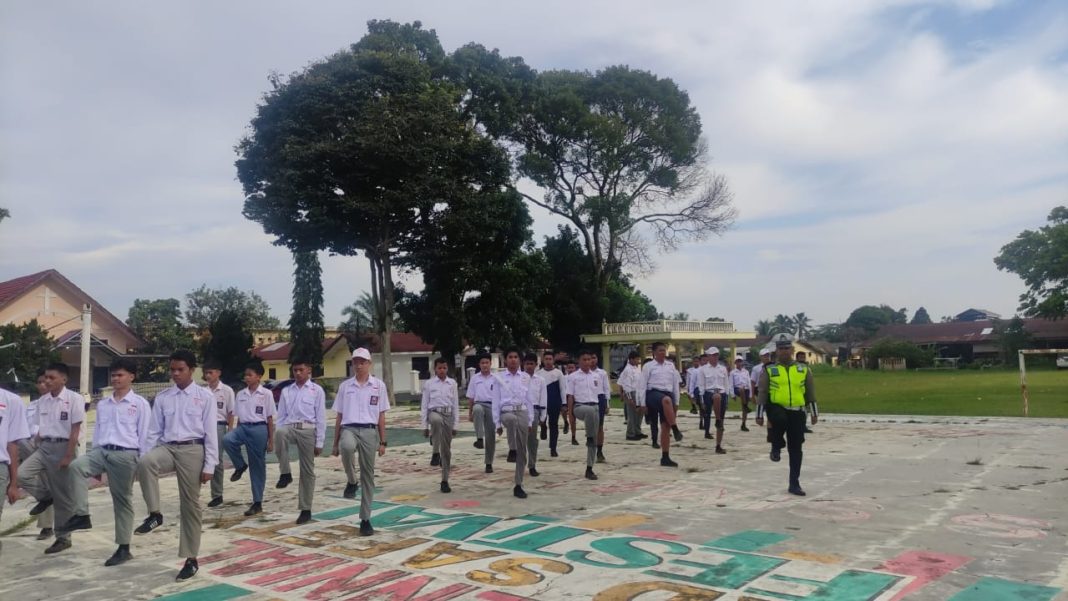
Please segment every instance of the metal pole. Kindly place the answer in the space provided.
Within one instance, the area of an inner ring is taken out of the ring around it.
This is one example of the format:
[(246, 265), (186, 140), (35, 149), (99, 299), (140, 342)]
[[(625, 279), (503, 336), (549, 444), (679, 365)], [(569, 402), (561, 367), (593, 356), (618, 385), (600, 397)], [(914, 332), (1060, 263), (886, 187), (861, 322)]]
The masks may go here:
[(1025, 418), (1029, 416), (1029, 396), (1026, 378), (1026, 372), (1025, 355), (1022, 350), (1018, 352), (1018, 357), (1020, 373), (1020, 380), (1023, 402), (1023, 409)]
[[(91, 402), (92, 385), (90, 363), (92, 311), (90, 304), (84, 304), (82, 312), (81, 353), (80, 364), (80, 391), (86, 403)], [(84, 425), (79, 440), (79, 452), (84, 453), (84, 446), (87, 435)]]

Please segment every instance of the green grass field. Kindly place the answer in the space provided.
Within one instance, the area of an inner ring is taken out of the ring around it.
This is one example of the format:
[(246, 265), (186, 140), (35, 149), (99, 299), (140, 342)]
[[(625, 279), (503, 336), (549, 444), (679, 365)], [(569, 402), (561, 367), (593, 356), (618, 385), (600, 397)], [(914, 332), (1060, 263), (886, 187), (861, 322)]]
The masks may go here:
[[(985, 416), (1023, 416), (1018, 370), (981, 370), (919, 371), (885, 372), (829, 368), (817, 369), (814, 373), (821, 412), (838, 413)], [(1028, 370), (1031, 417), (1068, 417), (1068, 370)]]
[[(1018, 371), (1005, 369), (973, 370), (883, 372), (868, 370), (849, 370), (816, 367), (814, 374), (821, 413), (971, 416), (1023, 416), (1022, 401)], [(1028, 371), (1031, 417), (1053, 417), (1068, 418), (1068, 370), (1041, 369)], [(685, 396), (682, 402), (683, 410), (689, 410), (689, 400)], [(619, 398), (613, 397), (612, 407), (622, 407)], [(736, 402), (731, 403), (731, 410), (740, 409)]]

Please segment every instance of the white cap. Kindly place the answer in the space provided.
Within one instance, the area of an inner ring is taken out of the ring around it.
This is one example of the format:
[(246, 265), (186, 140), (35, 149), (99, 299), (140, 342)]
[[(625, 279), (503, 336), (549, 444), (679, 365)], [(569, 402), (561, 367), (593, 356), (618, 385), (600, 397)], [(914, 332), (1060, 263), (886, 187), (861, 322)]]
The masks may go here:
[(766, 347), (762, 349), (761, 348), (760, 355), (768, 355), (772, 353), (772, 349), (770, 347)]
[(369, 361), (371, 360), (371, 356), (369, 351), (365, 348), (361, 347), (354, 350), (352, 354), (352, 359), (363, 359)]
[(736, 355), (735, 360), (736, 361), (744, 361), (744, 357), (743, 356), (739, 354), (740, 355)]
[(719, 354), (720, 352), (718, 348), (714, 346), (711, 346), (705, 350), (705, 354), (708, 355), (712, 355)]

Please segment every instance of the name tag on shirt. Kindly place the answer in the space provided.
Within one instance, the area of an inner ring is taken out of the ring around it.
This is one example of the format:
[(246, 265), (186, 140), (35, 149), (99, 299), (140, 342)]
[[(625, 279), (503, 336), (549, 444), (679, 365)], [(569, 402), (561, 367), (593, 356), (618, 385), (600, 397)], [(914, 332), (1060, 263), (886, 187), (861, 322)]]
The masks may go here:
[(224, 405), (224, 402), (220, 401), (218, 401), (217, 404), (217, 408), (219, 409), (223, 409)]
[(370, 399), (370, 405), (374, 406), (378, 405), (379, 401), (379, 397), (377, 396), (371, 396)]
[(65, 412), (60, 412), (60, 413), (59, 417), (60, 421), (67, 421), (69, 418), (69, 413), (64, 411)]
[(258, 415), (262, 415), (263, 413), (264, 407), (262, 406), (256, 406), (255, 409), (255, 414)]

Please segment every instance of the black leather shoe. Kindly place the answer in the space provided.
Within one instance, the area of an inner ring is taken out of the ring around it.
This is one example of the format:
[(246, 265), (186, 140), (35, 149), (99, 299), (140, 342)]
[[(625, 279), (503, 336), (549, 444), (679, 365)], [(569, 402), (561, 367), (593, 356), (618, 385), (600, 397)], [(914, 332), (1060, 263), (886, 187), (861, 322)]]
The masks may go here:
[(79, 530), (88, 530), (92, 528), (91, 520), (89, 515), (74, 515), (66, 522), (61, 531), (68, 532)]
[(675, 441), (680, 443), (683, 439), (683, 435), (677, 425), (673, 425), (675, 426), (671, 426)]
[(664, 467), (678, 467), (678, 464), (666, 456), (662, 456), (660, 461), (660, 465)]
[(47, 509), (53, 504), (53, 499), (48, 499), (37, 502), (34, 507), (30, 509), (29, 514), (31, 516), (36, 516), (42, 513)]
[(638, 438), (640, 439), (644, 439), (648, 438), (648, 434), (641, 432), (638, 434)]
[(550, 456), (553, 457), (559, 457), (557, 450), (553, 449), (551, 450), (550, 451)]
[(541, 473), (534, 467), (530, 467), (529, 472), (530, 476), (534, 477), (538, 477)]
[(483, 449), (484, 447), (484, 442), (482, 438), (478, 438), (473, 444), (474, 448)]
[(493, 469), (491, 464), (486, 464), (485, 469), (485, 473), (490, 474), (488, 473), (493, 473)]
[(510, 450), (508, 453), (506, 461), (510, 463), (514, 463), (516, 462), (517, 454), (516, 450)]
[(547, 426), (545, 424), (541, 424), (540, 427), (540, 440), (547, 440), (548, 436)]
[(114, 553), (104, 564), (105, 567), (112, 567), (126, 562), (133, 558), (133, 557), (129, 550), (128, 545), (120, 545)]
[(212, 508), (218, 507), (223, 504), (223, 496), (214, 497), (207, 503), (207, 507)]
[(726, 454), (726, 451), (721, 446), (717, 446), (715, 449), (715, 453), (718, 454)]
[(741, 431), (748, 432), (750, 431), (748, 427), (747, 426), (743, 424), (740, 429)]
[(199, 569), (197, 560), (191, 558), (186, 560), (185, 564), (176, 577), (176, 581), (183, 581), (195, 576)]
[(351, 499), (355, 499), (358, 488), (358, 484), (347, 484), (344, 490), (343, 494), (344, 498)]
[(625, 440), (632, 441), (637, 441), (642, 439), (642, 437), (637, 435), (627, 435)]
[(806, 496), (805, 490), (804, 492), (799, 485), (794, 485), (796, 486), (792, 486), (787, 490), (790, 494), (798, 496)]
[(569, 432), (569, 424), (566, 418), (564, 421), (562, 431), (563, 429), (563, 434), (567, 435)]
[(518, 498), (523, 499), (527, 498), (527, 494), (521, 486), (515, 486), (513, 490), (513, 495)]
[(262, 505), (260, 502), (253, 502), (249, 507), (244, 513), (245, 516), (252, 516), (263, 512)]
[(67, 549), (71, 548), (72, 545), (69, 539), (56, 539), (51, 546), (47, 548), (44, 552), (46, 554), (53, 554), (58, 553)]
[(371, 536), (375, 534), (375, 532), (369, 520), (361, 520), (359, 528), (359, 532), (360, 536)]
[(598, 476), (596, 475), (591, 467), (587, 467), (585, 473), (585, 478), (589, 480), (597, 480)]
[(781, 451), (773, 447), (770, 453), (770, 460), (773, 462), (779, 462), (781, 458)]
[(433, 453), (430, 463), (431, 467), (436, 467), (441, 465), (441, 461), (440, 454), (436, 453)]
[(651, 443), (652, 448), (658, 449), (660, 448), (660, 444), (655, 440), (654, 439)]
[(311, 510), (302, 510), (299, 515), (296, 521), (296, 524), (303, 524), (311, 521)]
[(451, 493), (451, 488), (448, 482), (443, 480), (440, 484), (440, 491), (443, 493)]
[(714, 439), (714, 436), (710, 433), (705, 433), (704, 436), (705, 439)]
[(43, 528), (39, 533), (36, 538), (37, 541), (48, 540), (54, 536), (54, 530), (51, 528)]
[(248, 468), (247, 466), (235, 469), (233, 473), (230, 478), (230, 482), (236, 482), (240, 480), (242, 476)]
[(606, 463), (606, 459), (604, 455), (601, 451), (598, 451), (596, 457), (596, 463)]
[(281, 474), (276, 484), (276, 489), (283, 489), (287, 487), (291, 482), (292, 484), (293, 479), (291, 474)]
[(576, 438), (572, 438), (571, 440), (571, 444), (574, 446), (578, 446), (579, 444), (579, 443)]
[(146, 534), (163, 525), (163, 516), (159, 513), (154, 513), (149, 515), (138, 528), (133, 531), (137, 534)]

